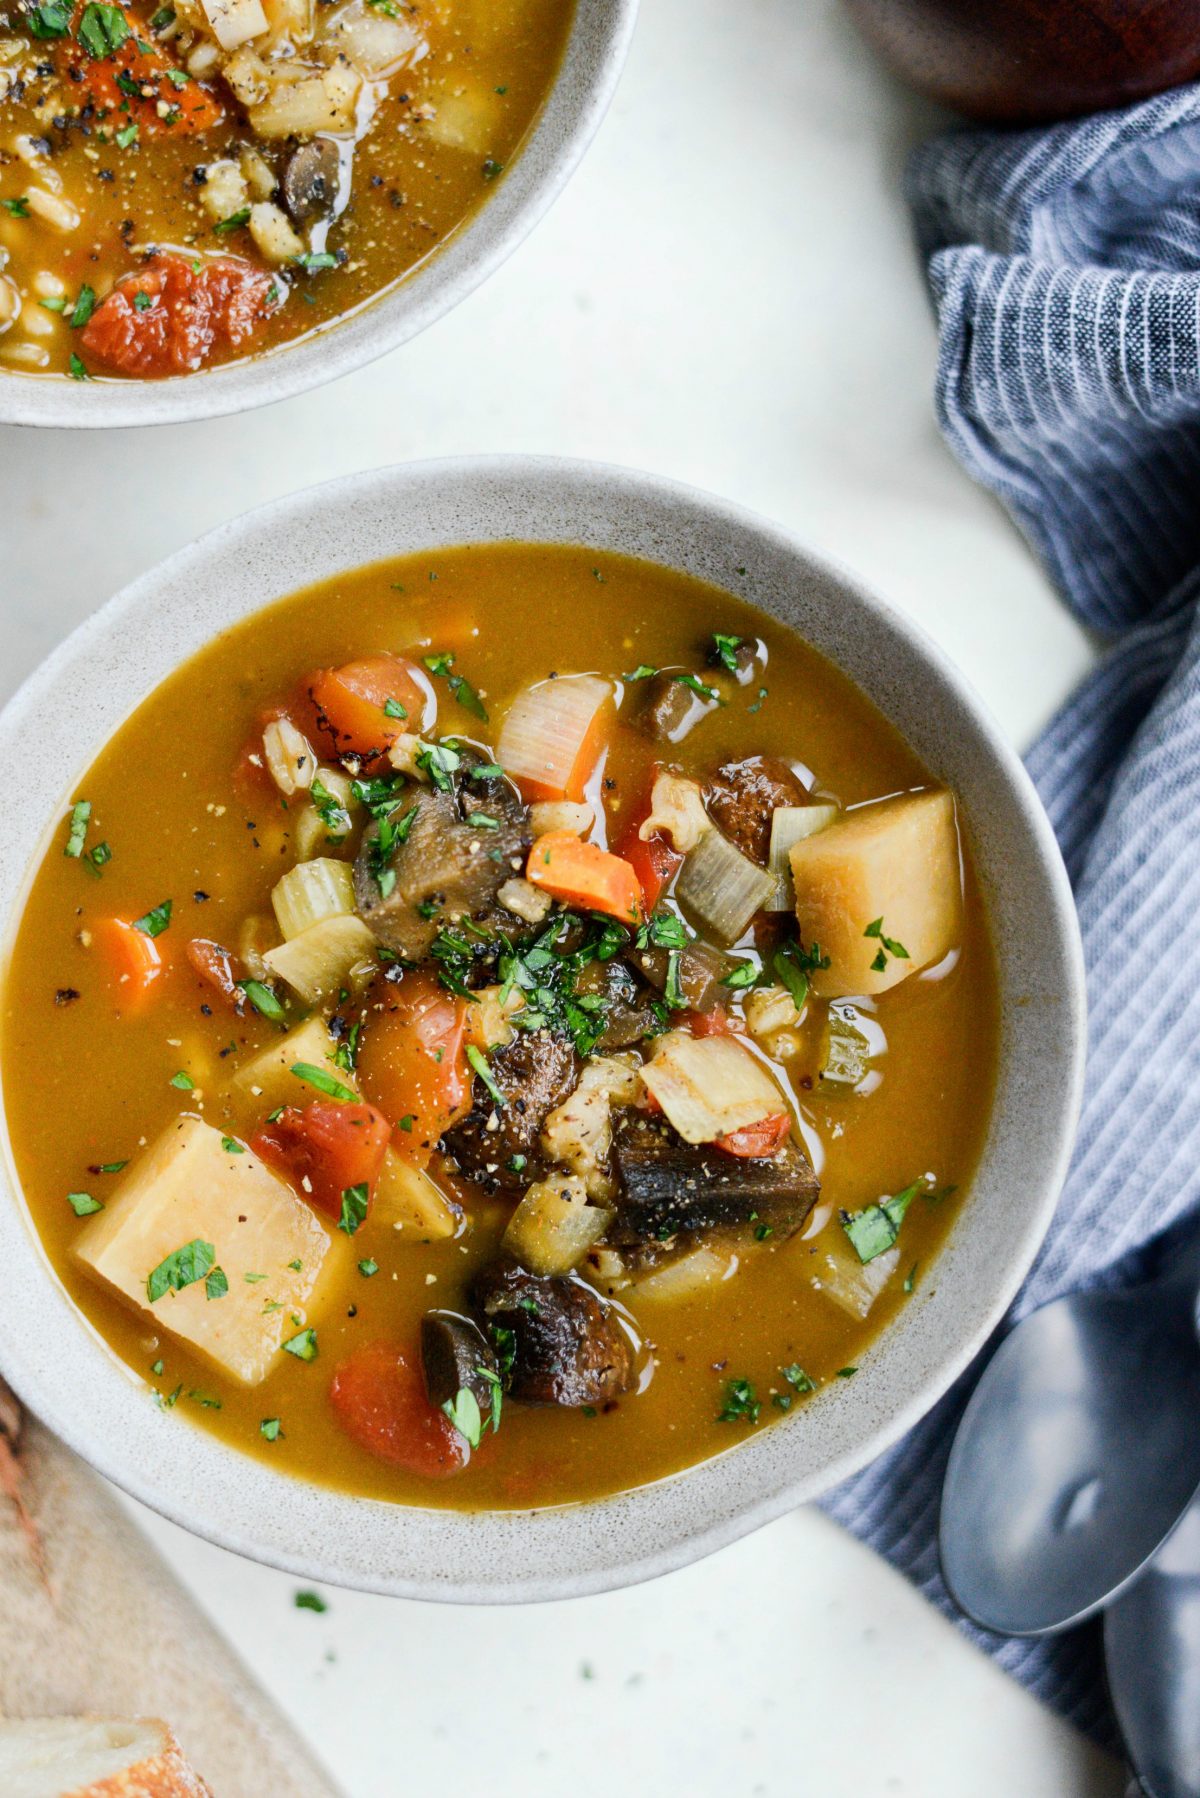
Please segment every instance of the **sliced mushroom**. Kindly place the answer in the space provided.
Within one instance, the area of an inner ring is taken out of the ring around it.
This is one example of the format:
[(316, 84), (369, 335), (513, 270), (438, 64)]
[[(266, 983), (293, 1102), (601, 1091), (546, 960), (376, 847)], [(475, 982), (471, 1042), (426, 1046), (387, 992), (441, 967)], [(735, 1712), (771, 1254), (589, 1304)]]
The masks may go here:
[(492, 1190), (523, 1191), (543, 1170), (538, 1141), (547, 1116), (571, 1094), (578, 1077), (578, 1060), (570, 1041), (547, 1030), (519, 1032), (510, 1045), (494, 1050), (489, 1058), (491, 1077), (506, 1101), (500, 1106), (476, 1079), (474, 1109), (444, 1137), (445, 1148), (467, 1178)]
[(336, 210), (340, 186), (340, 152), (338, 144), (331, 138), (318, 136), (299, 145), (288, 157), (282, 176), (282, 189), (285, 206), (293, 221), (301, 229), (318, 220), (331, 218)]
[(483, 1317), (497, 1351), (502, 1377), (513, 1397), (526, 1402), (575, 1407), (600, 1404), (631, 1389), (637, 1379), (633, 1343), (621, 1324), (618, 1311), (584, 1282), (572, 1276), (538, 1277), (508, 1261), (483, 1269), (474, 1282), (471, 1299)]
[(439, 1408), (454, 1401), (462, 1389), (472, 1392), (484, 1417), (490, 1415), (498, 1370), (494, 1350), (473, 1320), (448, 1311), (430, 1311), (421, 1321), (421, 1354), (427, 1390), (431, 1402)]

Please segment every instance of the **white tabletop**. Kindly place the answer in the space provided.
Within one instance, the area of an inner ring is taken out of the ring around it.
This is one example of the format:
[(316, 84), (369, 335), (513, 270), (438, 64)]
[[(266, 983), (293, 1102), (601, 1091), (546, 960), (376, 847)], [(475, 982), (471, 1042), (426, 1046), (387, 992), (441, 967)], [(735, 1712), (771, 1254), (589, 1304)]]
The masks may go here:
[[(1015, 742), (1023, 746), (1088, 664), (1090, 649), (999, 510), (964, 478), (939, 441), (931, 409), (934, 330), (898, 193), (905, 150), (935, 121), (880, 74), (829, 0), (643, 0), (644, 15), (618, 102), (580, 174), (536, 235), (486, 288), (416, 343), (335, 386), (245, 418), (142, 433), (0, 432), (3, 509), (0, 695), (119, 584), (215, 523), (288, 489), (380, 463), (440, 454), (516, 450), (595, 456), (685, 478), (772, 515), (853, 567), (923, 622), (975, 681)], [(635, 1591), (524, 1611), (439, 1608), (330, 1592), (324, 1616), (293, 1608), (294, 1580), (240, 1562), (139, 1511), (155, 1541), (355, 1798), (487, 1791), (495, 1798), (608, 1798), (615, 1786), (639, 1798), (672, 1787), (694, 1798), (965, 1798), (1118, 1798), (1120, 1776), (967, 1646), (891, 1572), (813, 1513), (797, 1513), (700, 1565)]]

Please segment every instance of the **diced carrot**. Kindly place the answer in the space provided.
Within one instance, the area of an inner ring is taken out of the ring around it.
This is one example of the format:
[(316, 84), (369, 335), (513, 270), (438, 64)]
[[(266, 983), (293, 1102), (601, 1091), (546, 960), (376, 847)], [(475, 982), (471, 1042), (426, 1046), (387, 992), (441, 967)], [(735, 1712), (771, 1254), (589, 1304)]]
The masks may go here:
[[(74, 34), (60, 40), (59, 49), (66, 62), (69, 84), (96, 109), (94, 124), (108, 122), (108, 132), (136, 123), (140, 134), (188, 136), (204, 133), (223, 122), (226, 112), (214, 93), (189, 76), (146, 39), (145, 28), (125, 7), (117, 7), (129, 32), (120, 46), (102, 57), (92, 57)], [(82, 14), (82, 7), (76, 14), (76, 26)]]
[(738, 1158), (758, 1158), (772, 1156), (783, 1146), (791, 1132), (793, 1122), (787, 1113), (778, 1113), (767, 1117), (756, 1123), (715, 1138), (715, 1146)]
[(372, 992), (357, 1062), (357, 1073), (363, 1092), (394, 1124), (393, 1146), (401, 1157), (417, 1167), (427, 1166), (441, 1135), (472, 1108), (472, 1080), (466, 1056), (467, 1001), (449, 992), (428, 969), (405, 974), (398, 983), (379, 981)]
[(433, 1405), (426, 1390), (418, 1352), (384, 1340), (362, 1346), (338, 1364), (329, 1390), (330, 1403), (339, 1425), (354, 1442), (379, 1460), (429, 1478), (443, 1477), (459, 1473), (471, 1458), (468, 1443), (443, 1412)]
[(611, 916), (626, 924), (638, 924), (641, 919), (641, 888), (635, 871), (627, 861), (566, 831), (551, 831), (536, 840), (529, 854), (525, 877), (534, 885), (570, 905)]
[(432, 720), (433, 701), (429, 683), (412, 662), (402, 657), (384, 654), (333, 669), (314, 672), (306, 686), (316, 712), (317, 728), (335, 756), (354, 755), (368, 772), (377, 772), (386, 765), (387, 750), (404, 733), (419, 734)]
[(315, 1208), (334, 1218), (341, 1218), (344, 1194), (351, 1188), (366, 1186), (368, 1210), (391, 1132), (387, 1119), (370, 1104), (318, 1100), (302, 1108), (287, 1107), (274, 1119), (262, 1125), (251, 1140), (251, 1147), (262, 1160), (288, 1178)]
[(155, 985), (167, 970), (165, 960), (156, 940), (129, 922), (115, 917), (101, 920), (91, 926), (93, 941), (98, 944), (115, 978), (123, 1008), (132, 1011), (141, 1010), (148, 1000)]
[(243, 1003), (243, 996), (237, 980), (232, 952), (210, 939), (199, 938), (190, 940), (185, 949), (187, 960), (202, 981), (231, 1005), (240, 1010)]

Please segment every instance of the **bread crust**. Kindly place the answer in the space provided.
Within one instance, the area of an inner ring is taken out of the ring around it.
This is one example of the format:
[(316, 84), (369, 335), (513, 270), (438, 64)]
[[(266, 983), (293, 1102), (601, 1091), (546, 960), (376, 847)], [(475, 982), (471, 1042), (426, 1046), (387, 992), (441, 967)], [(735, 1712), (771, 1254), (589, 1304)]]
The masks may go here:
[(159, 1733), (161, 1744), (158, 1752), (142, 1759), (113, 1775), (63, 1792), (62, 1798), (214, 1798), (211, 1788), (191, 1766), (169, 1726), (159, 1719), (137, 1719), (145, 1727), (153, 1728)]

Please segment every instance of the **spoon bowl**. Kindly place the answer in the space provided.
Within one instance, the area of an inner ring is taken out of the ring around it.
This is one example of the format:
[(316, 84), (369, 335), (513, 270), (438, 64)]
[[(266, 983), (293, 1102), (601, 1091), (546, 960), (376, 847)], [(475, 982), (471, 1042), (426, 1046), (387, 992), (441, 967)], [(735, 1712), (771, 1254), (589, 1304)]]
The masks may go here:
[(1003, 1342), (972, 1395), (952, 1451), (943, 1493), (940, 1538), (943, 1575), (956, 1603), (981, 1626), (1010, 1635), (1047, 1635), (1073, 1627), (1102, 1607), (1134, 1580), (1173, 1530), (1200, 1486), (1200, 1366), (1195, 1323), (1196, 1290), (1189, 1256), (1187, 1274), (1125, 1292), (1089, 1292), (1059, 1299), (1025, 1319)]

